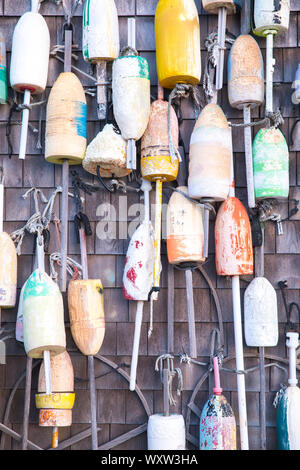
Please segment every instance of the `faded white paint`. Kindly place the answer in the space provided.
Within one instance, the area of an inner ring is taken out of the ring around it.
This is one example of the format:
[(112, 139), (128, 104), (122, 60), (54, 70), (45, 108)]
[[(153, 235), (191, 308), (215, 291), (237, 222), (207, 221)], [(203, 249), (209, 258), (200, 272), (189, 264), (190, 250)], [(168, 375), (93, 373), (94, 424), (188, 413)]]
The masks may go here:
[(172, 414), (169, 416), (164, 416), (161, 414), (150, 415), (148, 422), (147, 434), (148, 442), (148, 450), (185, 450), (185, 423), (182, 415)]
[(275, 2), (274, 0), (255, 0), (254, 5), (254, 31), (256, 34), (260, 34), (264, 35), (266, 31), (274, 31), (279, 33), (283, 33), (287, 31), (289, 26), (290, 4), (290, 0), (281, 0), (280, 3), (279, 8), (276, 9)]

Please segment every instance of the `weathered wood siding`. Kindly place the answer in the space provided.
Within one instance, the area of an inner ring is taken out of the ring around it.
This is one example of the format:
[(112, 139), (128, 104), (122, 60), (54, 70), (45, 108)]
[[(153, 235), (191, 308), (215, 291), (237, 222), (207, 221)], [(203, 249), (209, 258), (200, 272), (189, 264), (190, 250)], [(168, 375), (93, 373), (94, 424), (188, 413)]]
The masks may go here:
[[(95, 233), (88, 241), (89, 274), (91, 278), (101, 277), (105, 290), (106, 336), (100, 352), (119, 364), (130, 364), (136, 306), (122, 298), (122, 274), (128, 241), (100, 241), (95, 234), (100, 218), (96, 209), (102, 202), (111, 202), (116, 207), (117, 221), (125, 221), (127, 216), (118, 210), (119, 196), (101, 191), (86, 198), (85, 209)], [(61, 167), (46, 163), (44, 157), (36, 147), (36, 135), (29, 131), (27, 156), (25, 162), (18, 161), (20, 126), (12, 126), (13, 157), (9, 160), (5, 126), (0, 125), (0, 161), (5, 171), (5, 230), (10, 232), (22, 226), (33, 211), (33, 199), (21, 197), (28, 188), (36, 185), (48, 195), (61, 181)], [(104, 443), (144, 423), (146, 415), (136, 395), (128, 391), (128, 385), (116, 372), (97, 380), (98, 402), (99, 442)], [(140, 355), (137, 380), (153, 412), (162, 411), (162, 395), (159, 374), (154, 372), (155, 358), (167, 350), (167, 264), (165, 246), (163, 242), (163, 260), (162, 289), (158, 301), (154, 307), (154, 329), (152, 337), (148, 340), (149, 308), (145, 308), (141, 337)], [(266, 223), (265, 274), (276, 289), (278, 281), (287, 279), (289, 283), (288, 300), (299, 302), (300, 276), (300, 212), (284, 224), (284, 235), (278, 238), (274, 223)], [(292, 83), (300, 57), (300, 0), (291, 0), (292, 7), (289, 33), (275, 39), (275, 108), (279, 106), (285, 119), (282, 129), (286, 137), (300, 113), (300, 108), (291, 103)], [(137, 50), (150, 61), (152, 93), (156, 97), (156, 77), (154, 23), (154, 16), (157, 0), (115, 0), (119, 15), (121, 46), (126, 44), (128, 15), (137, 17)], [(194, 273), (197, 339), (199, 360), (208, 361), (210, 332), (216, 325), (216, 311), (210, 291), (199, 273)], [(8, 397), (13, 386), (25, 367), (26, 360), (23, 347), (13, 339), (7, 341), (7, 364), (0, 366), (0, 415), (2, 419)], [(205, 266), (220, 297), (225, 325), (225, 355), (234, 354), (231, 289), (231, 282), (215, 276), (213, 231), (211, 232), (209, 261)], [(188, 331), (184, 273), (175, 269), (175, 353), (187, 350)], [(61, 440), (89, 427), (89, 399), (88, 382), (77, 381), (72, 427), (59, 430)], [(251, 449), (259, 449), (259, 371), (246, 376), (250, 445)], [(30, 0), (0, 0), (0, 29), (5, 36), (9, 63), (13, 30), (19, 17), (30, 8)], [(267, 427), (267, 445), (270, 450), (276, 448), (275, 427), (275, 410), (272, 405), (273, 399), (285, 376), (277, 369), (266, 369)], [(245, 170), (243, 147), (243, 130), (233, 129), (237, 194), (246, 205)], [(52, 46), (61, 43), (61, 30), (64, 20), (62, 8), (49, 1), (42, 3), (41, 10), (49, 26)], [(294, 133), (294, 144), (290, 149), (290, 198), (300, 198), (300, 125)], [(49, 447), (51, 431), (38, 428), (38, 413), (33, 402), (37, 384), (37, 370), (34, 371), (33, 379), (29, 438), (40, 446)], [(184, 390), (176, 408), (184, 413), (194, 387), (206, 368), (183, 364)], [(31, 272), (33, 265), (33, 238), (26, 234), (18, 267), (18, 292)], [(87, 359), (78, 352), (71, 336), (66, 307), (65, 314), (68, 348), (77, 378), (87, 379)], [(22, 429), (24, 380), (15, 395), (8, 424), (19, 433)], [(188, 102), (182, 102), (183, 121), (180, 129), (187, 152), (194, 121), (193, 108)], [(202, 11), (200, 0), (196, 0), (200, 16), (201, 42), (204, 59), (204, 39), (217, 25), (217, 18)], [(279, 306), (280, 336), (278, 346), (265, 352), (286, 358), (284, 330), (285, 314), (280, 294), (277, 289)], [(234, 374), (222, 373), (221, 378), (225, 393), (238, 415), (236, 379)], [(88, 142), (101, 129), (97, 119), (96, 100), (88, 95)], [(229, 120), (241, 123), (241, 113), (231, 108), (228, 102), (225, 72), (225, 85), (220, 96), (220, 103)], [(70, 236), (69, 255), (79, 260), (79, 246), (76, 241), (72, 219), (75, 208), (70, 199)], [(54, 58), (50, 58), (47, 93), (64, 66)], [(118, 450), (131, 449), (146, 449), (146, 433), (119, 446)], [(75, 41), (81, 51), (81, 5), (74, 18)], [(7, 327), (14, 327), (17, 309), (2, 312), (2, 318)], [(211, 385), (206, 380), (198, 397), (197, 406), (202, 409)], [(228, 30), (235, 35), (239, 34), (239, 15), (228, 18)], [(0, 106), (0, 123), (7, 121), (9, 106)], [(50, 253), (56, 250), (55, 228), (51, 226)], [(37, 127), (39, 111), (35, 107), (29, 116), (32, 124)], [(89, 449), (91, 439), (86, 439), (71, 449)], [(18, 443), (7, 436), (5, 448), (18, 449)], [(79, 51), (76, 65), (84, 70), (89, 70)], [(107, 367), (96, 361), (96, 376), (108, 371)], [(198, 419), (193, 417), (191, 433), (197, 435)], [(78, 168), (85, 181), (94, 182), (93, 177)], [(93, 84), (90, 80), (78, 75), (86, 89)], [(257, 358), (246, 359), (246, 367), (258, 364)], [(139, 196), (129, 194), (128, 204), (139, 201)], [(257, 119), (263, 115), (263, 110), (255, 109), (253, 117)], [(288, 204), (282, 205), (282, 217), (287, 216)], [(265, 57), (265, 40), (259, 39), (259, 43)], [(245, 348), (245, 352), (257, 353), (255, 349)], [(54, 209), (59, 216), (59, 199)], [(241, 282), (242, 293), (248, 284)], [(234, 368), (234, 361), (228, 366)]]

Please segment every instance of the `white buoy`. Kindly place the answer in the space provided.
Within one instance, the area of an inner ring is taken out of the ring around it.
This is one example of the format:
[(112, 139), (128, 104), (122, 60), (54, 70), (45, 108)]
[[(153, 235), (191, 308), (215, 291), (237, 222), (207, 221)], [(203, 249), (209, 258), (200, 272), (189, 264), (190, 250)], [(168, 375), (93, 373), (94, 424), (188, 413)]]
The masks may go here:
[(183, 415), (171, 414), (169, 416), (165, 416), (162, 414), (154, 414), (149, 417), (147, 430), (148, 450), (185, 450), (185, 425)]

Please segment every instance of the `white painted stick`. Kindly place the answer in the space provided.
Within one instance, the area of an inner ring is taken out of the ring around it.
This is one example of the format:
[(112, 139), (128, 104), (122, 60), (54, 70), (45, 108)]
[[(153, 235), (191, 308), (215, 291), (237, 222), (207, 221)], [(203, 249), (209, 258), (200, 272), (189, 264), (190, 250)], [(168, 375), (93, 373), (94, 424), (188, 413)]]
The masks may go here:
[(98, 120), (102, 120), (106, 119), (107, 109), (107, 84), (106, 86), (107, 78), (107, 72), (106, 61), (99, 61), (96, 66), (97, 76), (97, 106)]
[(39, 12), (41, 0), (31, 0), (31, 12), (37, 13)]
[(299, 344), (299, 333), (289, 332), (285, 335), (287, 336), (286, 344), (289, 350), (289, 377), (288, 382), (290, 386), (296, 386), (298, 382), (296, 375), (296, 349), (298, 348)]
[(128, 24), (127, 22), (128, 32), (128, 46), (133, 48), (136, 49), (136, 21), (134, 17), (130, 18), (128, 18)]
[[(244, 370), (243, 343), (241, 313), (240, 285), (239, 280), (239, 276), (233, 276), (232, 279), (233, 311), (234, 325), (235, 349), (236, 357), (236, 368), (239, 372)], [(238, 372), (237, 376), (238, 398), (240, 433), (241, 450), (249, 450), (247, 419), (246, 394), (245, 385), (245, 378), (244, 374), (239, 374)]]
[(43, 354), (44, 358), (44, 362), (45, 380), (46, 394), (49, 395), (52, 393), (51, 371), (50, 360), (50, 351), (46, 350), (45, 350)]
[(197, 344), (196, 340), (195, 319), (194, 301), (193, 294), (193, 287), (192, 270), (185, 270), (186, 284), (187, 307), (188, 313), (188, 325), (189, 337), (190, 357), (194, 359), (197, 358)]
[(227, 9), (224, 7), (219, 9), (218, 16), (218, 37), (219, 51), (217, 67), (216, 72), (216, 90), (221, 90), (223, 85), (224, 60), (225, 50), (224, 52), (225, 47), (226, 31)]
[(130, 391), (134, 391), (135, 390), (136, 380), (136, 375), (137, 369), (140, 338), (141, 329), (143, 313), (143, 308), (144, 302), (142, 301), (138, 301), (137, 306), (136, 316), (135, 323), (135, 327), (133, 347), (131, 364), (130, 379)]
[[(22, 114), (22, 120), (21, 133), (20, 142), (19, 155), (19, 159), (25, 159), (27, 142), (28, 129), (29, 117), (29, 108), (24, 108)], [(23, 104), (27, 106), (31, 105), (30, 104), (31, 93), (29, 90), (25, 90), (24, 95), (24, 99)]]
[(270, 32), (266, 37), (266, 113), (273, 113), (273, 77), (275, 61), (273, 57), (273, 36), (274, 32)]
[[(251, 126), (244, 127), (244, 134), (245, 154), (246, 170), (247, 184), (248, 204), (249, 208), (254, 208), (255, 206), (254, 182), (253, 171), (252, 141), (251, 128)], [(250, 124), (251, 120), (251, 113), (250, 106), (244, 106), (243, 110), (244, 116), (244, 124)]]

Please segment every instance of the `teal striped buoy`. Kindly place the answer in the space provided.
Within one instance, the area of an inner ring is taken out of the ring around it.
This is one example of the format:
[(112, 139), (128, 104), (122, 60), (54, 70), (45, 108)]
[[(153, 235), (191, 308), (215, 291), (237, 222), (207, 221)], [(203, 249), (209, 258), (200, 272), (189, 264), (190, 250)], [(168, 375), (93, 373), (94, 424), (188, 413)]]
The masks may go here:
[(0, 104), (5, 104), (8, 100), (8, 92), (7, 77), (7, 73), (6, 52), (6, 48), (4, 40), (2, 35), (0, 32)]
[(287, 144), (282, 132), (278, 129), (273, 127), (269, 129), (264, 128), (259, 130), (254, 140), (253, 147), (253, 162), (254, 182), (255, 196), (257, 199), (270, 198), (288, 198), (289, 192), (289, 153)]

